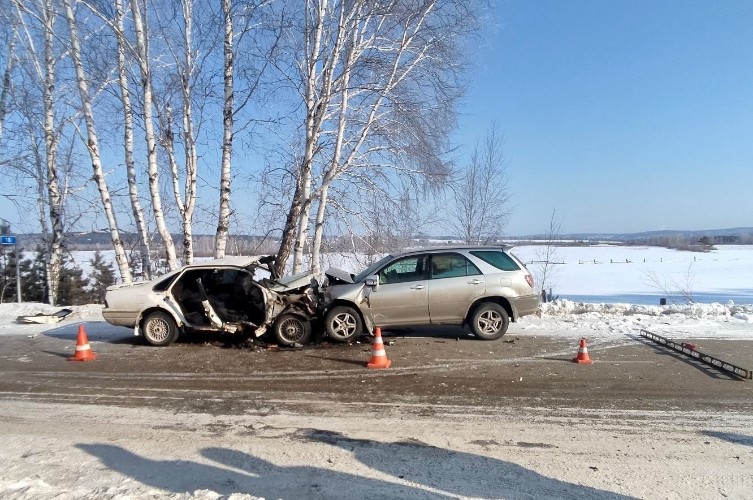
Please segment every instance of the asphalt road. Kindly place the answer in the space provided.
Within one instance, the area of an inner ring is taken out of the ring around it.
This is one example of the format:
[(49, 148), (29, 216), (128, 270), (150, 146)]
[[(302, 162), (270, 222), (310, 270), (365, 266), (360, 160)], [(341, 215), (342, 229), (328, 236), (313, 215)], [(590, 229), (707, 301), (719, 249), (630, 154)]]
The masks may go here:
[[(98, 359), (90, 362), (68, 362), (76, 343), (76, 326), (61, 327), (33, 337), (7, 335), (0, 343), (0, 399), (156, 408), (224, 415), (315, 409), (324, 412), (333, 404), (358, 407), (359, 411), (389, 411), (391, 407), (403, 413), (430, 414), (436, 412), (491, 411), (495, 408), (517, 406), (551, 414), (571, 415), (590, 410), (688, 410), (750, 412), (753, 408), (753, 380), (743, 380), (649, 342), (637, 335), (613, 340), (588, 342), (592, 365), (581, 365), (570, 362), (577, 352), (579, 339), (511, 334), (491, 343), (474, 339), (465, 330), (450, 328), (383, 332), (386, 351), (393, 365), (384, 371), (364, 368), (372, 353), (369, 341), (348, 345), (327, 343), (296, 349), (281, 349), (256, 343), (237, 343), (221, 337), (192, 337), (164, 349), (144, 345), (126, 329), (114, 336), (110, 328), (100, 335), (101, 323), (86, 323), (90, 343)], [(699, 344), (697, 349), (743, 367), (753, 369), (753, 341), (708, 340)]]

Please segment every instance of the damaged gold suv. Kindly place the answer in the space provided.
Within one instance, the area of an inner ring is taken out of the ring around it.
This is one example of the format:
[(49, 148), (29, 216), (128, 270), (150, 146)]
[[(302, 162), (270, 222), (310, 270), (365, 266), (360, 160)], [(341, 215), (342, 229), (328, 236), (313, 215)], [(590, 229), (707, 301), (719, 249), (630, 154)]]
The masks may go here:
[(133, 328), (135, 335), (143, 337), (147, 343), (157, 346), (169, 345), (176, 340), (181, 332), (194, 331), (235, 333), (260, 336), (270, 330), (279, 345), (290, 346), (307, 343), (311, 335), (311, 320), (315, 318), (317, 306), (317, 283), (309, 272), (280, 279), (274, 271), (274, 256), (260, 258), (248, 257), (231, 257), (186, 266), (151, 281), (108, 287), (102, 317), (111, 324)]
[(533, 278), (523, 263), (512, 254), (509, 247), (473, 246), (443, 246), (405, 251), (386, 256), (357, 275), (334, 269), (326, 271), (327, 280), (320, 290), (324, 307), (324, 325), (328, 336), (336, 341), (349, 342), (376, 327), (397, 327), (417, 325), (467, 325), (476, 337), (486, 340), (498, 339), (506, 333), (510, 322), (535, 312), (539, 305), (539, 298), (534, 289)]

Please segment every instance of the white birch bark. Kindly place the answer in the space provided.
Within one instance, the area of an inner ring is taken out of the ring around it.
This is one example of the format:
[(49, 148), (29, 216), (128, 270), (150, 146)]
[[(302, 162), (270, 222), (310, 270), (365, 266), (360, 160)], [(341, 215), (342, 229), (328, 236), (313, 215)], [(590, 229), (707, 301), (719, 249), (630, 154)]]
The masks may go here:
[(224, 20), (224, 69), (223, 76), (224, 90), (223, 113), (223, 136), (220, 181), (220, 189), (218, 221), (215, 239), (214, 258), (220, 258), (225, 257), (226, 247), (228, 238), (230, 213), (232, 147), (233, 136), (234, 76), (234, 43), (233, 24), (231, 0), (222, 0), (222, 9)]
[(181, 71), (181, 92), (183, 104), (183, 135), (185, 155), (185, 165), (186, 173), (184, 186), (185, 196), (184, 207), (181, 213), (182, 219), (183, 241), (183, 264), (189, 264), (193, 263), (193, 248), (192, 223), (197, 193), (196, 185), (197, 181), (197, 157), (192, 105), (193, 95), (192, 88), (195, 65), (193, 53), (193, 0), (182, 0), (184, 23), (184, 56), (183, 67)]
[(143, 210), (139, 199), (134, 154), (134, 136), (133, 113), (126, 68), (126, 43), (124, 29), (124, 21), (123, 0), (115, 0), (115, 25), (113, 30), (117, 40), (118, 64), (118, 79), (124, 116), (124, 157), (126, 167), (130, 202), (138, 234), (142, 273), (145, 279), (150, 279), (152, 271), (148, 231)]
[(317, 5), (313, 28), (309, 25), (308, 8), (306, 13), (305, 46), (305, 59), (302, 63), (306, 80), (304, 97), (306, 108), (306, 117), (305, 128), (306, 142), (302, 162), (297, 171), (297, 177), (296, 188), (283, 232), (280, 249), (278, 253), (276, 266), (279, 274), (283, 274), (292, 246), (296, 244), (293, 273), (300, 272), (302, 260), (302, 246), (301, 239), (306, 237), (307, 231), (301, 228), (304, 220), (307, 228), (308, 220), (308, 209), (314, 151), (319, 136), (321, 120), (317, 120), (317, 112), (323, 116), (326, 104), (316, 99), (317, 66), (319, 62), (324, 17), (326, 12), (327, 0), (307, 0), (307, 6), (316, 1)]
[[(349, 21), (359, 11), (361, 2), (357, 1), (350, 5), (340, 3), (336, 27), (337, 31), (331, 47), (323, 46), (324, 24), (328, 9), (327, 0), (320, 0), (315, 29), (315, 42), (312, 51), (307, 51), (307, 55), (306, 104), (307, 113), (306, 126), (306, 146), (303, 167), (301, 171), (301, 200), (294, 251), (294, 260), (293, 273), (301, 272), (303, 264), (303, 256), (309, 232), (309, 216), (313, 200), (312, 191), (312, 173), (315, 159), (314, 155), (323, 131), (322, 126), (328, 116), (330, 103), (333, 97), (333, 89), (336, 70), (340, 62), (340, 55), (344, 48), (344, 42), (350, 25)], [(316, 70), (319, 65), (323, 66), (319, 72)]]
[(63, 0), (65, 14), (68, 22), (70, 37), (70, 55), (73, 62), (87, 131), (87, 145), (92, 164), (93, 174), (93, 179), (97, 185), (100, 195), (101, 201), (109, 227), (110, 236), (115, 253), (116, 261), (123, 283), (132, 283), (132, 278), (125, 252), (120, 236), (116, 216), (102, 166), (99, 148), (99, 142), (89, 93), (87, 80), (81, 59), (81, 51), (76, 20), (70, 0)]
[(54, 109), (53, 94), (55, 82), (55, 62), (53, 54), (53, 42), (55, 18), (57, 14), (54, 8), (53, 0), (45, 0), (42, 13), (44, 37), (44, 86), (43, 90), (44, 110), (44, 130), (45, 142), (47, 193), (51, 230), (46, 263), (46, 278), (49, 304), (57, 306), (57, 298), (62, 262), (63, 216), (62, 197), (60, 191), (56, 162), (58, 141), (54, 123)]
[[(59, 133), (55, 125), (55, 109), (54, 92), (56, 81), (56, 59), (53, 46), (55, 22), (58, 14), (53, 0), (44, 0), (36, 4), (27, 4), (18, 0), (11, 1), (30, 57), (26, 59), (30, 70), (40, 84), (43, 112), (41, 123), (44, 145), (44, 156), (38, 154), (38, 148), (34, 148), (36, 175), (38, 217), (42, 233), (42, 238), (46, 253), (45, 258), (45, 281), (47, 300), (51, 305), (56, 305), (62, 262), (62, 242), (64, 230), (63, 217), (63, 197), (61, 193), (57, 164)], [(41, 57), (37, 51), (31, 24), (34, 20), (38, 23), (42, 34), (42, 52)], [(33, 139), (35, 122), (34, 117), (24, 113), (29, 123), (29, 134)], [(50, 223), (48, 227), (47, 216)]]
[[(335, 145), (329, 169), (324, 176), (318, 198), (318, 205), (315, 223), (311, 257), (312, 272), (317, 276), (320, 272), (320, 258), (327, 203), (330, 184), (337, 174), (337, 169), (340, 162), (343, 144), (345, 137), (346, 117), (349, 104), (349, 95), (350, 75), (357, 52), (356, 43), (360, 33), (352, 26), (350, 30), (350, 46), (346, 52), (341, 85), (342, 89), (338, 117), (338, 125), (335, 138)], [(341, 31), (345, 31), (342, 26)]]
[(149, 65), (148, 44), (143, 15), (139, 4), (140, 0), (130, 0), (136, 38), (137, 61), (140, 69), (143, 98), (143, 114), (149, 178), (149, 188), (153, 214), (156, 226), (165, 246), (165, 252), (166, 264), (170, 270), (176, 269), (178, 265), (173, 239), (166, 225), (160, 191), (155, 134), (153, 119), (153, 94), (151, 74)]

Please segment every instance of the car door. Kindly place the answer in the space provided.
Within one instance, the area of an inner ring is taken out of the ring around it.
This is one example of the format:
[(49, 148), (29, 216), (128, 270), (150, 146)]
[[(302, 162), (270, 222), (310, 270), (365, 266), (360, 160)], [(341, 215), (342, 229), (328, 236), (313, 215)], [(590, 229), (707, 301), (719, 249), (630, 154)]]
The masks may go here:
[(431, 255), (431, 271), (429, 283), (429, 309), (432, 324), (458, 324), (462, 322), (470, 305), (485, 293), (485, 277), (476, 266), (460, 253), (443, 253)]
[(378, 273), (380, 283), (378, 288), (369, 294), (369, 307), (376, 326), (426, 324), (430, 323), (428, 304), (428, 254), (413, 256), (399, 258), (383, 268)]

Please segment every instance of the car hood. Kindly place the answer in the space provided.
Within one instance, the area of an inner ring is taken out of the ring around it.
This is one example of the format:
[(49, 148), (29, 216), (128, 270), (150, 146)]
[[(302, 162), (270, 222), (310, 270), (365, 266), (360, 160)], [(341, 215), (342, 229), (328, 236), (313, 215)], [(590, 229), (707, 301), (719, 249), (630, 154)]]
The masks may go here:
[(330, 268), (324, 273), (328, 280), (329, 285), (341, 284), (346, 283), (350, 284), (354, 283), (353, 276), (352, 274), (348, 272), (338, 268)]
[(287, 291), (309, 286), (313, 277), (313, 272), (306, 272), (283, 277), (276, 280), (268, 287), (272, 290), (279, 292)]

